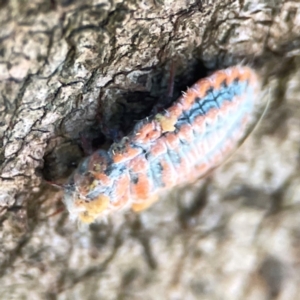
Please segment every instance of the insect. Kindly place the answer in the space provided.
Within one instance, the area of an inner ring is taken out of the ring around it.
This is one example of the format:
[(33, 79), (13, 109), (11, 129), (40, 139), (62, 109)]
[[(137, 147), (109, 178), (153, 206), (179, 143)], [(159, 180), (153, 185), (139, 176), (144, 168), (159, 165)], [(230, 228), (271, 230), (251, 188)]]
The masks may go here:
[(258, 97), (259, 83), (257, 75), (251, 68), (243, 66), (235, 66), (227, 69), (218, 71), (196, 83), (168, 108), (163, 111), (138, 122), (130, 134), (111, 146), (108, 151), (100, 150), (85, 158), (71, 176), (65, 188), (64, 202), (71, 215), (85, 223), (92, 223), (99, 217), (123, 208), (130, 207), (135, 211), (143, 210), (155, 202), (161, 192), (174, 187), (197, 179), (220, 164), (232, 151), (245, 133), (245, 129), (254, 107), (254, 100)]

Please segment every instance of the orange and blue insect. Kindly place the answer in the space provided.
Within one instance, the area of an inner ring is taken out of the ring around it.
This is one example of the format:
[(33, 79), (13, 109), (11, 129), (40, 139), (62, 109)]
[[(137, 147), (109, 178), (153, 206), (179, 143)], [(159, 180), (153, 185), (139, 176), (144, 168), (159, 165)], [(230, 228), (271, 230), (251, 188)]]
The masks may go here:
[(163, 191), (194, 180), (205, 175), (208, 171), (219, 165), (237, 145), (239, 141), (245, 133), (245, 129), (254, 108), (254, 101), (258, 98), (259, 81), (255, 71), (248, 67), (242, 66), (237, 66), (218, 71), (196, 83), (167, 109), (162, 112), (142, 120), (136, 124), (132, 132), (118, 143), (113, 144), (108, 151), (99, 150), (83, 160), (70, 178), (65, 188), (65, 194), (64, 201), (71, 215), (83, 222), (90, 223), (102, 216), (123, 208), (130, 207), (136, 211), (142, 210), (151, 205)]

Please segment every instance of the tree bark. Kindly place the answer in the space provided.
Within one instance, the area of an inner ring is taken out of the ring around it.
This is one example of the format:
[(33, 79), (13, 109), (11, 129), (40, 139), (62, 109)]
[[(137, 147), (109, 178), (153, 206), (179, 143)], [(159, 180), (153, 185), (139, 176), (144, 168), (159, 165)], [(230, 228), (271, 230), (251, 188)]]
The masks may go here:
[[(35, 1), (7, 1), (0, 2), (0, 138), (0, 199), (1, 213), (0, 292), (3, 299), (298, 299), (300, 292), (298, 271), (300, 247), (300, 171), (300, 118), (299, 100), (300, 84), (300, 4), (298, 0), (250, 1), (209, 0), (81, 1)], [(250, 65), (260, 73), (264, 94), (270, 103), (268, 111), (258, 127), (229, 162), (214, 172), (210, 177), (182, 190), (173, 192), (150, 209), (140, 214), (121, 212), (89, 227), (81, 228), (69, 219), (66, 212), (48, 217), (60, 207), (61, 192), (44, 181), (64, 182), (83, 155), (82, 140), (91, 140), (97, 148), (106, 140), (101, 132), (106, 128), (121, 128), (126, 134), (137, 120), (147, 116), (154, 104), (166, 95), (169, 75), (169, 66), (172, 61), (176, 64), (175, 97), (200, 77), (213, 70), (241, 63)]]

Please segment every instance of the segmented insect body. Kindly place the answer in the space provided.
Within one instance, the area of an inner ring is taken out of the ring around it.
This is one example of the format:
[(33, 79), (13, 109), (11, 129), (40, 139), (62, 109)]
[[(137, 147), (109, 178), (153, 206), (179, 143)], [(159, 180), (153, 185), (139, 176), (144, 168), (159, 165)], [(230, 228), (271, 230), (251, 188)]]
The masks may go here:
[(245, 131), (245, 127), (252, 112), (255, 100), (258, 94), (258, 79), (254, 71), (248, 67), (236, 66), (224, 70), (218, 71), (206, 78), (199, 81), (195, 84), (165, 111), (145, 119), (137, 123), (132, 132), (119, 143), (112, 145), (108, 151), (99, 150), (83, 160), (80, 165), (70, 178), (66, 188), (64, 201), (72, 216), (79, 218), (83, 222), (90, 223), (100, 216), (125, 207), (131, 207), (135, 210), (141, 210), (150, 205), (162, 191), (180, 184), (191, 182), (204, 175), (211, 169), (217, 166), (235, 148)]

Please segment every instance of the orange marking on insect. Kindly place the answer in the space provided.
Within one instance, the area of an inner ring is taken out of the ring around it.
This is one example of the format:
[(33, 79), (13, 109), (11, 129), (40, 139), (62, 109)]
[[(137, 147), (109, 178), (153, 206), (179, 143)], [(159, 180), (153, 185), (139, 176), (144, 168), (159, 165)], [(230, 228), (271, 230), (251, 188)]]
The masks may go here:
[(165, 186), (171, 186), (175, 184), (176, 184), (176, 180), (177, 178), (174, 167), (173, 168), (172, 164), (165, 162), (167, 161), (161, 160), (160, 159), (160, 163), (162, 167), (162, 175), (161, 173), (162, 182), (163, 182)]
[(156, 157), (157, 157), (161, 155), (166, 153), (168, 149), (163, 139), (159, 139), (151, 148), (151, 156)]
[(131, 207), (133, 211), (138, 212), (140, 212), (148, 208), (153, 205), (153, 203), (157, 202), (159, 198), (160, 197), (156, 194), (151, 196), (147, 199), (141, 202), (134, 202)]
[(128, 163), (128, 169), (133, 172), (136, 173), (146, 172), (148, 170), (149, 164), (146, 158), (144, 157), (137, 157), (137, 158), (133, 160)]
[(134, 148), (127, 144), (128, 145), (125, 145), (123, 149), (119, 150), (113, 151), (114, 152), (112, 156), (114, 163), (119, 163), (123, 162), (128, 161), (139, 155), (142, 151), (142, 150), (138, 148)]
[(204, 133), (206, 129), (207, 125), (206, 123), (206, 119), (205, 117), (200, 115), (201, 116), (197, 116), (194, 121), (193, 126), (193, 130), (197, 133)]
[(240, 72), (239, 76), (239, 80), (244, 81), (253, 79), (252, 78), (252, 73), (250, 69), (248, 68), (243, 68), (243, 72)]
[(179, 101), (183, 108), (183, 110), (188, 111), (195, 102), (195, 98), (199, 97), (198, 96), (198, 91), (197, 91), (194, 89), (188, 89), (187, 93), (180, 97), (179, 100)]
[(123, 196), (118, 198), (114, 201), (112, 202), (111, 200), (110, 205), (111, 208), (112, 206), (113, 210), (117, 210), (121, 207), (125, 207), (128, 203), (130, 200), (130, 196), (127, 194)]
[(111, 181), (111, 180), (106, 174), (94, 172), (92, 173), (95, 178), (96, 179), (102, 182), (102, 184), (109, 185), (109, 184)]
[(218, 71), (220, 72), (216, 72), (213, 78), (214, 84), (214, 89), (218, 90), (219, 89), (220, 89), (223, 83), (226, 83), (227, 77), (226, 73), (222, 71)]
[(199, 80), (196, 84), (197, 88), (197, 97), (202, 98), (206, 95), (208, 90), (212, 87), (211, 85), (211, 81), (207, 79), (203, 79)]
[(183, 124), (181, 128), (177, 135), (179, 139), (184, 140), (188, 142), (192, 142), (194, 138), (193, 129), (190, 124)]
[(171, 132), (169, 133), (168, 133), (164, 136), (162, 137), (162, 141), (165, 142), (168, 148), (168, 149), (173, 150), (177, 149), (179, 145), (179, 142), (176, 134)]
[(217, 108), (214, 108), (213, 110), (212, 108), (206, 116), (205, 121), (208, 125), (209, 124), (215, 123), (217, 118), (218, 118), (219, 112)]
[(128, 196), (130, 191), (129, 189), (130, 185), (130, 178), (128, 173), (124, 173), (120, 175), (119, 179), (115, 184), (114, 191), (115, 189), (115, 198), (119, 199), (125, 196), (126, 194), (128, 198)]
[(240, 70), (236, 69), (233, 70), (230, 69), (226, 71), (227, 75), (228, 75), (226, 83), (227, 83), (227, 85), (233, 84), (232, 83), (233, 81), (238, 79), (240, 75), (239, 71)]
[(175, 118), (178, 119), (179, 117), (183, 112), (183, 107), (180, 102), (178, 102), (176, 103), (169, 108), (168, 109), (168, 113)]
[(195, 166), (195, 170), (196, 170), (198, 174), (203, 174), (207, 172), (210, 168), (210, 166), (207, 162), (203, 162), (200, 164)]
[(135, 195), (135, 198), (140, 199), (146, 199), (150, 193), (151, 191), (151, 183), (148, 178), (146, 173), (138, 173), (136, 182), (131, 182), (130, 188), (132, 196), (133, 195)]
[(158, 122), (156, 120), (145, 124), (138, 130), (133, 138), (133, 141), (137, 143), (144, 144), (150, 143), (151, 142), (157, 139), (161, 134), (161, 129)]

